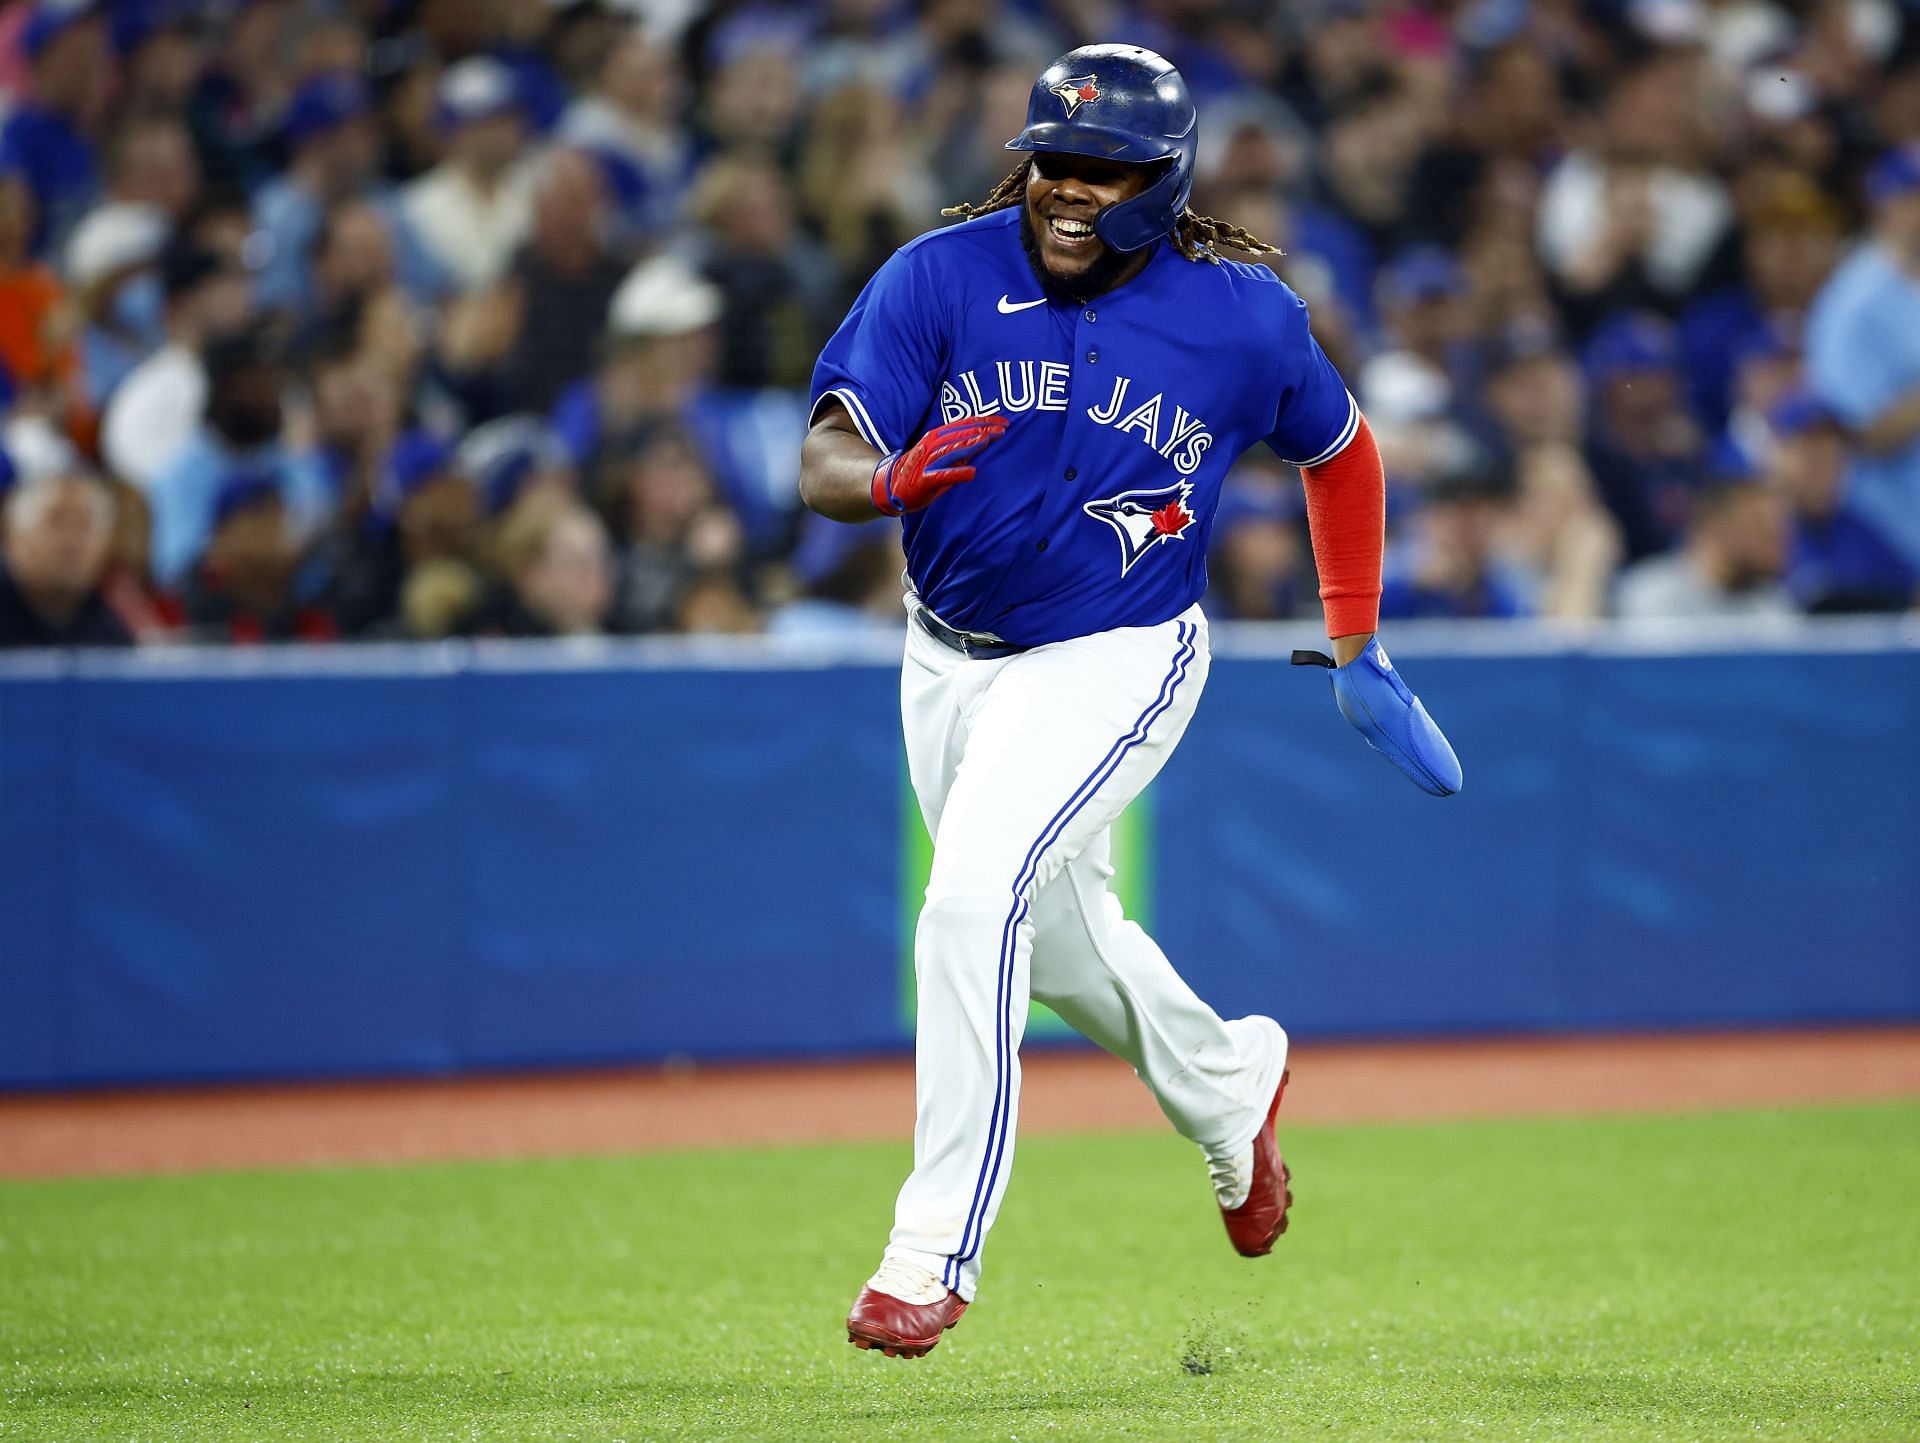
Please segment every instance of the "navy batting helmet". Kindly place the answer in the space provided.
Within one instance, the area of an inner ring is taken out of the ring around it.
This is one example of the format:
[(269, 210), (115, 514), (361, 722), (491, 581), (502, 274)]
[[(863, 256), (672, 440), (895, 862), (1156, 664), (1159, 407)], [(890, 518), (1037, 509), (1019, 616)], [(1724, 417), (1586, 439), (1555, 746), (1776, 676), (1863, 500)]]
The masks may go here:
[(1172, 64), (1156, 53), (1137, 46), (1106, 44), (1077, 48), (1056, 60), (1039, 76), (1032, 93), (1025, 127), (1006, 149), (1076, 154), (1132, 163), (1170, 162), (1163, 174), (1136, 197), (1104, 208), (1094, 220), (1095, 233), (1109, 249), (1134, 252), (1171, 233), (1191, 194), (1197, 139), (1197, 114), (1186, 84)]

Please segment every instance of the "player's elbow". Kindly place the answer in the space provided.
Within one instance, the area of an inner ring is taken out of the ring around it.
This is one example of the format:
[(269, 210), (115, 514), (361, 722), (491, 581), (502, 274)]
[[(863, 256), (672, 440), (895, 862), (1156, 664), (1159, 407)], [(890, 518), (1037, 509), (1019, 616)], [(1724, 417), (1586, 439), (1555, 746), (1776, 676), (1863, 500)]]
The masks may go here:
[(827, 467), (814, 442), (811, 433), (803, 444), (799, 480), (799, 494), (802, 502), (809, 510), (826, 515)]
[(836, 521), (853, 522), (873, 519), (876, 515), (869, 498), (872, 467), (865, 444), (823, 423), (811, 429), (803, 442), (798, 492), (804, 505), (815, 512)]

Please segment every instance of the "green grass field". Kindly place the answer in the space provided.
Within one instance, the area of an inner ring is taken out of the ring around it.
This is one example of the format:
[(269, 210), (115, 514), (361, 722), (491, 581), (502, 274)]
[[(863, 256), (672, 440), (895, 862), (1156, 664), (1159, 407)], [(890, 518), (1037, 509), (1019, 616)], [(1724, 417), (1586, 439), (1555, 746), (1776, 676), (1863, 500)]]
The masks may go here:
[(0, 1185), (0, 1439), (1103, 1438), (1920, 1439), (1920, 1105), (1602, 1121), (1296, 1129), (1285, 1134), (1298, 1196), (1293, 1230), (1272, 1258), (1249, 1263), (1228, 1251), (1196, 1153), (1169, 1135), (1025, 1140), (977, 1306), (929, 1359), (907, 1363), (845, 1344), (843, 1313), (881, 1246), (905, 1147), (819, 1147), (572, 1161)]

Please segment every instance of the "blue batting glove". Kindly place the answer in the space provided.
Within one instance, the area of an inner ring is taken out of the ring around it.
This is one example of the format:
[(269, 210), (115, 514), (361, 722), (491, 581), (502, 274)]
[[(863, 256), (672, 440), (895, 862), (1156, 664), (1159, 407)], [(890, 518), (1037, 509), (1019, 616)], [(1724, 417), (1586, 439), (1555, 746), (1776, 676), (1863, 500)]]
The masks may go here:
[(1342, 715), (1364, 736), (1369, 746), (1386, 757), (1423, 790), (1438, 797), (1460, 792), (1464, 780), (1461, 765), (1447, 738), (1398, 675), (1376, 637), (1346, 665), (1336, 667), (1331, 657), (1315, 651), (1295, 651), (1293, 664), (1329, 667), (1334, 695)]

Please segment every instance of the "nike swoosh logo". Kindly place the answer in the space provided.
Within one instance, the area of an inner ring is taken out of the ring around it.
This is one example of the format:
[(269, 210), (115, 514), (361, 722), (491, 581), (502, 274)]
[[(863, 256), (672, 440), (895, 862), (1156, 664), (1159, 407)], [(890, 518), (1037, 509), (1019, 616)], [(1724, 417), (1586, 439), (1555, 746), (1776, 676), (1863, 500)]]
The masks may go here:
[(1012, 303), (1008, 295), (1004, 293), (998, 302), (998, 309), (1001, 314), (1013, 314), (1045, 303), (1045, 298), (1017, 303)]

